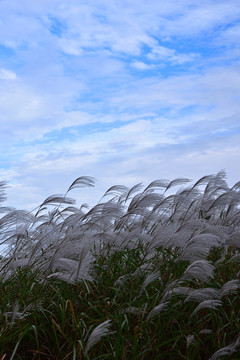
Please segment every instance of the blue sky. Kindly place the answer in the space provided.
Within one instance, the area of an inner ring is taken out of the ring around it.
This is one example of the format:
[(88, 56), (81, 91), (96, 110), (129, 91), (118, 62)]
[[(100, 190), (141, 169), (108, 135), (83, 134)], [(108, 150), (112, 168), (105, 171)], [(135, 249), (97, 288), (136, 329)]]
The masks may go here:
[(187, 0), (127, 0), (123, 1), (107, 0), (50, 0), (33, 1), (1, 0), (0, 5), (0, 151), (0, 180), (7, 180), (10, 186), (7, 190), (7, 205), (30, 210), (37, 206), (49, 195), (64, 193), (75, 178), (85, 175), (94, 176), (97, 180), (95, 189), (79, 190), (71, 195), (80, 201), (94, 205), (111, 185), (121, 184), (131, 186), (139, 182), (146, 184), (156, 179), (172, 179), (178, 177), (187, 177), (196, 180), (202, 176), (216, 173), (222, 169), (226, 169), (229, 185), (239, 181), (240, 125), (240, 11), (239, 0), (205, 0), (201, 1)]

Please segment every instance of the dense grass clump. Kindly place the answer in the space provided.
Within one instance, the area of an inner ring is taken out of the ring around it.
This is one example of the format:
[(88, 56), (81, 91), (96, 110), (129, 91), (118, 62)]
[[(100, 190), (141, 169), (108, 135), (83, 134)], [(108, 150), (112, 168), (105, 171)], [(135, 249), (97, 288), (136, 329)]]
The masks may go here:
[[(140, 183), (130, 189), (122, 185), (113, 186), (104, 195), (100, 202), (90, 210), (84, 205), (78, 209), (68, 194), (74, 188), (95, 185), (92, 177), (81, 177), (75, 180), (65, 195), (53, 195), (46, 199), (34, 213), (1, 206), (0, 231), (0, 242), (9, 244), (8, 251), (0, 260), (0, 360), (25, 359), (120, 359), (164, 359), (168, 360), (179, 359), (195, 360), (240, 359), (240, 299), (239, 295), (240, 255), (240, 182), (229, 188), (225, 180), (226, 174), (222, 171), (215, 175), (206, 176), (189, 186), (189, 179), (156, 180), (144, 189)], [(0, 181), (0, 201), (5, 200), (5, 183)], [(173, 186), (178, 186), (178, 190), (173, 194)]]

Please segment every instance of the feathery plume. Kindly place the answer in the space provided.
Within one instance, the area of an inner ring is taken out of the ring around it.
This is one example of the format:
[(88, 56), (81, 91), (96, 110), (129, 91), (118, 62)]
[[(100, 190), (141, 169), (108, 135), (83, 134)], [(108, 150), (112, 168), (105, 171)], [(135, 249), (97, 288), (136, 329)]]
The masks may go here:
[(160, 272), (158, 271), (154, 272), (153, 272), (148, 275), (144, 281), (141, 287), (140, 292), (140, 296), (142, 293), (149, 284), (160, 278)]
[(167, 308), (169, 302), (167, 301), (165, 302), (164, 302), (154, 307), (153, 309), (148, 315), (146, 320), (148, 321), (150, 319), (154, 316), (158, 314)]
[(181, 281), (188, 280), (197, 279), (204, 282), (207, 282), (214, 277), (214, 266), (210, 264), (207, 260), (197, 260), (190, 265), (189, 265), (180, 279)]
[(212, 288), (203, 288), (201, 289), (196, 289), (191, 291), (191, 292), (184, 301), (185, 303), (191, 301), (201, 302), (205, 300), (211, 300), (218, 299), (219, 290)]
[(100, 339), (108, 334), (109, 334), (109, 328), (111, 321), (112, 320), (107, 320), (96, 327), (92, 332), (89, 337), (85, 348), (84, 355), (85, 357), (89, 351)]
[(199, 311), (203, 309), (209, 308), (210, 309), (215, 309), (213, 310), (217, 309), (217, 307), (222, 305), (222, 302), (218, 300), (205, 300), (201, 302), (192, 313), (191, 316), (191, 317)]
[(225, 296), (231, 293), (236, 294), (238, 290), (240, 287), (240, 281), (236, 279), (235, 280), (231, 280), (224, 284), (220, 290), (219, 289), (218, 295), (220, 299)]
[(230, 356), (235, 352), (237, 347), (240, 345), (240, 336), (236, 341), (229, 345), (220, 349), (213, 354), (209, 360), (216, 360), (222, 357), (223, 356)]
[(74, 180), (74, 181), (70, 186), (67, 191), (67, 193), (71, 190), (77, 188), (90, 187), (94, 187), (95, 182), (95, 178), (88, 176), (81, 176)]

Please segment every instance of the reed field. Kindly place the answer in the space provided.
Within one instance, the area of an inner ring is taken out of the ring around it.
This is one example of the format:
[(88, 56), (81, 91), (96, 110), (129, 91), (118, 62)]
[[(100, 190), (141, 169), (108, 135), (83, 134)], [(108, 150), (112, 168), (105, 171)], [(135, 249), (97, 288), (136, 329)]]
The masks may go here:
[(70, 195), (73, 188), (80, 192), (92, 190), (85, 188), (94, 186), (94, 178), (86, 176), (77, 178), (64, 195), (50, 195), (37, 209), (30, 211), (18, 210), (5, 206), (6, 182), (0, 181), (0, 244), (8, 244), (7, 250), (0, 258), (0, 360), (26, 359), (59, 360), (81, 359), (94, 360), (158, 360), (191, 360), (240, 359), (240, 181), (230, 188), (227, 183), (225, 171), (205, 176), (194, 183), (188, 179), (180, 178), (173, 180), (155, 180), (147, 186), (137, 184), (131, 188), (121, 185), (112, 186), (91, 209), (85, 204), (78, 207)]

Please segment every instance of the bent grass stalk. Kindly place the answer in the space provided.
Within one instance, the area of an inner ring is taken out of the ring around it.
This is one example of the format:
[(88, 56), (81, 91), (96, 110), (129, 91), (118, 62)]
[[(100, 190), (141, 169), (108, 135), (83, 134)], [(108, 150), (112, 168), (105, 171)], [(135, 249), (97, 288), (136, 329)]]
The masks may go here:
[[(40, 206), (35, 215), (5, 207), (1, 210), (0, 227), (1, 243), (10, 242), (9, 253), (0, 259), (0, 359), (55, 359), (59, 360), (76, 359), (153, 359), (196, 359), (240, 358), (240, 298), (239, 294), (240, 224), (240, 199), (239, 182), (231, 188), (227, 186), (225, 173), (221, 171), (215, 175), (205, 176), (194, 184), (177, 190), (175, 196), (167, 192), (175, 186), (187, 186), (189, 179), (155, 180), (141, 192), (142, 184), (138, 184), (130, 189), (122, 185), (116, 185), (107, 190), (98, 204), (88, 211), (85, 205), (79, 209), (73, 206), (74, 200), (66, 196), (73, 188), (93, 187), (94, 179), (90, 177), (81, 177), (75, 180), (64, 195), (54, 195), (47, 198)], [(5, 200), (5, 182), (0, 182), (0, 202)]]

